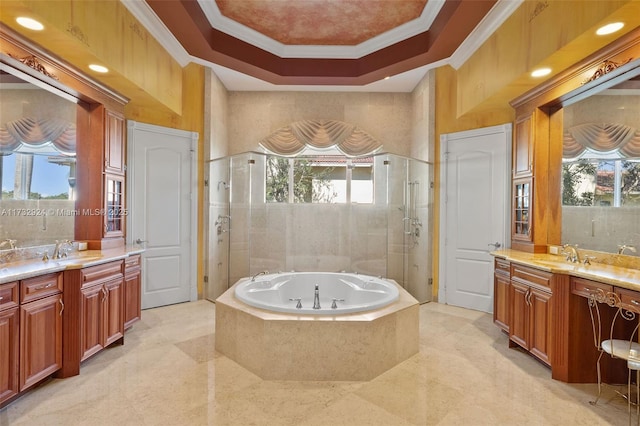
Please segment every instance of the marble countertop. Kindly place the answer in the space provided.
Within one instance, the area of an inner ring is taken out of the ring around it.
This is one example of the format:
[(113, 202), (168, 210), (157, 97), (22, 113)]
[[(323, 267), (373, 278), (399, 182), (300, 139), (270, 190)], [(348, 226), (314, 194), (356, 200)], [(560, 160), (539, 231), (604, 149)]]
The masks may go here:
[(506, 259), (511, 262), (533, 267), (542, 270), (556, 274), (563, 274), (592, 280), (632, 290), (640, 291), (640, 270), (636, 269), (613, 265), (598, 263), (594, 261), (589, 265), (585, 265), (581, 263), (573, 263), (566, 261), (564, 256), (542, 253), (530, 253), (508, 249), (491, 252), (494, 257)]
[(50, 259), (46, 261), (39, 259), (30, 259), (0, 264), (0, 284), (38, 276), (44, 274), (74, 269), (80, 269), (129, 257), (129, 256), (142, 253), (144, 249), (137, 245), (128, 245), (122, 247), (103, 250), (89, 250), (72, 252), (67, 258), (57, 259)]

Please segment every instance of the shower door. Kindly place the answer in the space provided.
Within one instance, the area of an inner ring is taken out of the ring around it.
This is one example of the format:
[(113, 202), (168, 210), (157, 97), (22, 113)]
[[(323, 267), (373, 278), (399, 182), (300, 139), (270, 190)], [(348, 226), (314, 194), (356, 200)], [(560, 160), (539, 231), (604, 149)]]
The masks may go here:
[(205, 274), (208, 278), (205, 284), (204, 293), (206, 299), (213, 301), (225, 291), (227, 290), (229, 281), (229, 263), (230, 229), (231, 225), (230, 216), (230, 177), (229, 173), (231, 158), (223, 158), (211, 161), (209, 165), (208, 220), (208, 231), (206, 272)]
[(429, 164), (421, 161), (395, 155), (385, 155), (384, 160), (386, 167), (387, 201), (388, 229), (388, 254), (387, 277), (395, 280), (421, 303), (432, 300), (431, 275), (432, 268), (431, 253), (431, 220), (430, 209), (431, 197), (430, 184), (431, 180)]

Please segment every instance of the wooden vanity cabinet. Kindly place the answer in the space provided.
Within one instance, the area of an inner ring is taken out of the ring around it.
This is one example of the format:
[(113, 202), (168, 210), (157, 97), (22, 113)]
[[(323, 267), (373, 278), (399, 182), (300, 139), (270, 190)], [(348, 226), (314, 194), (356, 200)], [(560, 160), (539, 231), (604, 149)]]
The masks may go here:
[(0, 346), (4, 355), (0, 358), (0, 405), (18, 394), (19, 390), (19, 347), (20, 343), (19, 326), (20, 311), (19, 308), (19, 282), (18, 281), (0, 284)]
[(62, 315), (64, 307), (62, 300), (62, 273), (53, 273), (20, 281), (20, 368), (20, 392), (54, 373), (62, 367)]
[(552, 297), (551, 282), (552, 274), (517, 264), (511, 264), (511, 282), (509, 294), (510, 313), (509, 318), (509, 338), (511, 343), (516, 344), (529, 352), (545, 364), (550, 365), (550, 354), (552, 341), (551, 320), (552, 310), (551, 301)]
[(124, 294), (124, 326), (125, 330), (131, 327), (136, 322), (140, 320), (141, 316), (141, 255), (137, 254), (136, 255), (132, 255), (125, 259)]
[(123, 261), (119, 260), (81, 270), (82, 285), (80, 289), (81, 295), (81, 315), (80, 338), (81, 354), (80, 361), (83, 361), (124, 336), (123, 281)]
[(515, 122), (515, 134), (513, 142), (513, 166), (512, 175), (514, 179), (525, 177), (531, 177), (533, 174), (533, 164), (534, 158), (533, 154), (534, 140), (535, 141), (532, 114), (526, 114), (517, 118)]
[(104, 192), (105, 196), (104, 205), (104, 219), (103, 224), (104, 230), (103, 234), (105, 238), (123, 237), (125, 230), (125, 221), (126, 217), (125, 212), (125, 181), (124, 176), (106, 174), (104, 177), (105, 185)]
[(0, 346), (3, 355), (0, 359), (0, 405), (54, 373), (62, 368), (62, 314), (64, 307), (62, 300), (62, 273), (52, 273), (36, 277), (8, 283), (0, 284)]
[(122, 114), (111, 110), (105, 110), (105, 122), (104, 126), (105, 130), (104, 141), (104, 172), (111, 173), (123, 175), (125, 172), (125, 121)]
[(494, 296), (493, 319), (494, 323), (504, 331), (508, 333), (509, 331), (509, 309), (510, 275), (510, 262), (503, 259), (496, 258), (494, 265)]

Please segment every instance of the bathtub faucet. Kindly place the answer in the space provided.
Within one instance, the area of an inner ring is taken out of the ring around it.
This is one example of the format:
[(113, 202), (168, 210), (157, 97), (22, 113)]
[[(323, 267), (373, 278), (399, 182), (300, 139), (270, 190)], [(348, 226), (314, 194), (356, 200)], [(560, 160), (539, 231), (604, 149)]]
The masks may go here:
[(255, 281), (256, 277), (260, 276), (261, 275), (265, 275), (269, 273), (270, 272), (266, 270), (264, 271), (258, 272), (258, 273), (252, 276), (251, 280), (252, 282)]
[(321, 309), (319, 298), (319, 287), (317, 283), (315, 286), (314, 296), (314, 300), (313, 309)]
[(624, 245), (619, 246), (618, 250), (618, 254), (624, 254), (625, 250), (628, 250), (634, 253), (636, 253), (636, 247), (632, 245), (628, 245), (624, 244)]

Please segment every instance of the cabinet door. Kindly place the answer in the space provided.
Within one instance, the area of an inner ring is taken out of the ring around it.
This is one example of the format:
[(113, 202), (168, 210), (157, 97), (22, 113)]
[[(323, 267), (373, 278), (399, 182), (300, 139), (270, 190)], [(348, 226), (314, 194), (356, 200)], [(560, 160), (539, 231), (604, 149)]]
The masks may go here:
[(104, 230), (104, 238), (115, 237), (120, 237), (124, 235), (124, 227), (126, 214), (124, 210), (125, 191), (124, 177), (115, 175), (105, 175), (105, 179)]
[(548, 365), (550, 365), (551, 332), (550, 324), (551, 306), (551, 293), (534, 288), (530, 288), (530, 340), (530, 352), (539, 359)]
[(19, 390), (18, 372), (19, 342), (19, 309), (16, 305), (14, 308), (7, 309), (0, 311), (0, 351), (3, 355), (0, 358), (0, 404), (17, 394)]
[(510, 298), (509, 335), (510, 340), (524, 348), (529, 350), (529, 344), (528, 340), (529, 336), (529, 286), (513, 281), (510, 285), (509, 300)]
[(105, 328), (105, 338), (103, 344), (105, 347), (124, 336), (124, 315), (123, 292), (123, 279), (118, 279), (107, 283), (103, 285), (105, 293), (105, 298), (104, 315), (103, 319)]
[(62, 367), (62, 295), (58, 294), (21, 305), (20, 332), (20, 390), (22, 391), (55, 372)]
[(81, 320), (81, 360), (85, 359), (102, 349), (104, 340), (104, 329), (102, 319), (102, 311), (106, 297), (102, 284), (81, 288), (82, 297)]
[(134, 323), (141, 319), (141, 272), (139, 268), (125, 275), (124, 286), (124, 326), (126, 330), (128, 328)]
[(532, 178), (524, 179), (514, 180), (512, 188), (512, 239), (517, 240), (531, 242), (533, 237), (532, 232), (532, 223), (531, 219), (532, 205)]
[(526, 177), (532, 176), (533, 170), (533, 142), (534, 138), (533, 131), (533, 124), (532, 115), (527, 116), (516, 119), (515, 129), (513, 156), (513, 178)]
[(105, 110), (105, 165), (104, 172), (111, 173), (124, 174), (125, 165), (124, 128), (124, 119), (121, 115), (111, 111)]
[(494, 310), (493, 315), (494, 323), (507, 332), (509, 332), (509, 299), (510, 277), (496, 273), (494, 277)]

